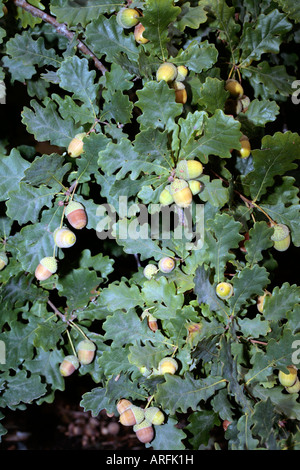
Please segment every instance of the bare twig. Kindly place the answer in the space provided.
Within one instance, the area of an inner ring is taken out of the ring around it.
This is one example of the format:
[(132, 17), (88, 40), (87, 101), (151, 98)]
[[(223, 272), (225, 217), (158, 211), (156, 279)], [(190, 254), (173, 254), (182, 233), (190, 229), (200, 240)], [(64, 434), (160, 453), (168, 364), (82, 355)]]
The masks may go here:
[(66, 322), (66, 318), (65, 317), (55, 306), (49, 299), (47, 302), (48, 304), (52, 309), (55, 313), (57, 315), (62, 319), (62, 321)]
[[(55, 18), (47, 13), (44, 12), (28, 3), (24, 0), (13, 0), (16, 6), (22, 8), (30, 13), (34, 16), (40, 18), (54, 27), (57, 33), (64, 36), (72, 41), (75, 35), (75, 33), (67, 29), (66, 24), (57, 22)], [(106, 69), (99, 59), (95, 55), (81, 40), (77, 39), (77, 48), (84, 54), (90, 56), (93, 60), (96, 67), (104, 76)]]

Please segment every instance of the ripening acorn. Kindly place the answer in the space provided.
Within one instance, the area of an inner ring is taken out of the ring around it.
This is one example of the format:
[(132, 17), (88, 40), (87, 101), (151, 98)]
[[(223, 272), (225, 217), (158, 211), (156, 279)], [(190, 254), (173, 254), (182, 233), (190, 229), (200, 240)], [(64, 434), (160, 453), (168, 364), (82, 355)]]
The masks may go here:
[(172, 258), (168, 257), (164, 257), (159, 261), (158, 266), (159, 270), (164, 273), (170, 273), (175, 267), (175, 260)]
[(162, 425), (164, 421), (165, 418), (163, 412), (157, 407), (156, 407), (153, 406), (146, 409), (145, 410), (145, 419), (149, 421), (151, 424), (156, 425)]
[(142, 35), (144, 34), (145, 28), (142, 23), (138, 23), (135, 27), (134, 30), (134, 35), (136, 42), (138, 42), (140, 44), (145, 44), (150, 41)]
[(0, 252), (0, 271), (3, 270), (8, 263), (8, 258), (5, 252)]
[(164, 62), (166, 63), (161, 64), (157, 70), (156, 75), (157, 82), (163, 80), (169, 83), (175, 80), (177, 76), (177, 67), (173, 64), (168, 62)]
[(77, 346), (77, 354), (79, 361), (82, 365), (87, 365), (91, 363), (94, 359), (95, 355), (96, 347), (95, 343), (88, 339), (83, 339), (85, 340), (80, 341)]
[(53, 257), (45, 257), (40, 260), (40, 261), (37, 267), (36, 266), (35, 275), (36, 279), (43, 281), (51, 277), (51, 275), (55, 273), (57, 270), (57, 260)]
[(122, 28), (127, 29), (132, 27), (136, 25), (139, 21), (140, 15), (138, 11), (134, 9), (130, 8), (122, 8), (117, 14), (116, 18), (117, 22)]
[(144, 420), (144, 410), (140, 407), (133, 405), (132, 405), (120, 414), (119, 422), (123, 425), (126, 426), (133, 426), (140, 423)]
[(59, 227), (54, 231), (53, 235), (54, 241), (57, 246), (61, 248), (67, 248), (71, 247), (75, 244), (76, 240), (76, 235), (70, 230), (66, 227)]
[(158, 369), (158, 373), (161, 375), (163, 375), (167, 373), (173, 375), (174, 375), (178, 368), (178, 364), (176, 360), (174, 358), (170, 357), (165, 357), (159, 362)]
[(145, 419), (140, 423), (133, 426), (133, 430), (136, 434), (136, 436), (140, 442), (144, 443), (148, 443), (152, 441), (154, 437), (154, 430), (152, 425), (149, 421)]
[(240, 104), (241, 102), (242, 112), (244, 113), (246, 112), (250, 105), (251, 101), (249, 97), (245, 95), (243, 95), (239, 100)]
[(145, 310), (144, 310), (141, 316), (142, 321), (145, 317), (147, 318), (147, 322), (148, 326), (152, 331), (156, 331), (158, 328), (157, 320), (147, 309)]
[(183, 65), (179, 65), (181, 66), (177, 66), (177, 74), (176, 81), (180, 82), (184, 81), (188, 74), (188, 68), (185, 66)]
[(189, 180), (188, 183), (190, 189), (193, 195), (197, 195), (198, 194), (202, 191), (203, 187), (203, 183), (197, 180)]
[(239, 151), (239, 153), (242, 158), (248, 158), (251, 152), (251, 145), (248, 137), (244, 135), (240, 138), (241, 148)]
[(170, 185), (167, 185), (163, 190), (160, 195), (159, 199), (160, 205), (161, 203), (164, 207), (165, 206), (169, 205), (174, 202), (174, 199), (171, 193), (170, 192)]
[(294, 384), (290, 386), (285, 387), (285, 388), (287, 392), (292, 394), (293, 393), (298, 393), (300, 390), (300, 382), (298, 378), (297, 378)]
[(233, 285), (227, 282), (221, 282), (217, 284), (216, 289), (216, 293), (218, 297), (224, 300), (225, 299), (229, 299), (233, 294)]
[(287, 373), (282, 372), (284, 371), (279, 370), (278, 377), (279, 381), (283, 386), (288, 387), (294, 385), (297, 379), (297, 368), (294, 366), (287, 366), (287, 369), (290, 371)]
[(79, 133), (72, 139), (70, 143), (69, 142), (68, 150), (67, 150), (70, 157), (75, 158), (79, 157), (82, 154), (84, 145), (83, 142), (84, 136), (85, 138), (87, 134), (85, 133)]
[(177, 77), (172, 86), (172, 87), (175, 91), (175, 102), (178, 103), (185, 104), (187, 101), (187, 92), (185, 86), (182, 82), (178, 81), (177, 82)]
[(153, 264), (147, 264), (143, 271), (144, 276), (149, 280), (155, 275), (158, 271), (157, 267)]
[(231, 79), (229, 79), (226, 81), (225, 90), (229, 91), (231, 96), (235, 98), (240, 98), (244, 95), (244, 91), (242, 86), (237, 80)]
[(179, 161), (175, 170), (176, 176), (185, 180), (192, 180), (198, 178), (203, 172), (203, 166), (201, 162), (197, 160), (182, 160), (180, 161)]
[(182, 208), (188, 207), (191, 204), (193, 196), (188, 184), (185, 180), (181, 179), (176, 179), (171, 183), (170, 188), (170, 190), (172, 195), (174, 199), (175, 204)]
[(78, 369), (80, 365), (79, 362), (78, 358), (74, 355), (69, 355), (65, 357), (60, 365), (59, 370), (61, 375), (65, 377), (70, 376), (74, 371)]
[(65, 217), (66, 215), (68, 221), (73, 228), (77, 229), (81, 229), (85, 227), (87, 223), (87, 216), (84, 207), (81, 203), (73, 201), (70, 201), (65, 210)]
[(120, 400), (119, 400), (116, 406), (118, 413), (121, 414), (129, 408), (132, 404), (132, 402), (127, 399), (122, 399)]
[(271, 224), (274, 230), (273, 234), (271, 238), (274, 242), (274, 248), (278, 251), (282, 252), (287, 250), (289, 248), (291, 240), (290, 235), (290, 231), (288, 227), (284, 224)]

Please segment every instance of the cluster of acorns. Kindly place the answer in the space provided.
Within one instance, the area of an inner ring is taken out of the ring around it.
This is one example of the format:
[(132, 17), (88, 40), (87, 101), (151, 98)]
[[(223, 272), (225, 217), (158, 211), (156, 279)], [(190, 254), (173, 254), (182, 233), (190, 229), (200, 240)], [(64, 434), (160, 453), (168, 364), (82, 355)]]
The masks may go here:
[(188, 207), (192, 202), (193, 196), (201, 192), (203, 188), (203, 183), (196, 179), (203, 173), (203, 166), (201, 162), (197, 160), (180, 160), (175, 169), (175, 177), (171, 183), (164, 188), (160, 195), (159, 201), (164, 206), (174, 203), (179, 207), (184, 208)]
[(95, 356), (96, 346), (94, 342), (86, 338), (80, 341), (76, 347), (77, 355), (73, 354), (66, 356), (61, 363), (59, 369), (60, 373), (63, 377), (67, 377), (71, 375), (82, 365), (88, 365), (93, 361)]
[[(79, 230), (85, 227), (87, 223), (87, 215), (84, 208), (84, 206), (80, 203), (73, 200), (68, 203), (65, 209), (65, 215), (70, 225), (75, 229)], [(41, 259), (35, 271), (35, 277), (40, 281), (46, 280), (57, 271), (57, 259), (53, 256), (49, 256)], [(76, 241), (76, 235), (67, 227), (63, 226), (56, 229), (53, 233), (54, 242), (57, 247), (64, 248), (68, 248), (74, 245)]]
[(125, 7), (118, 11), (116, 18), (117, 22), (122, 28), (127, 29), (134, 27), (134, 37), (136, 41), (140, 44), (145, 44), (150, 41), (142, 35), (145, 31), (145, 27), (140, 23), (140, 13), (136, 9), (130, 8), (125, 8)]
[[(227, 101), (225, 106), (225, 110), (227, 114), (238, 114), (241, 112), (245, 112), (248, 108), (250, 103), (250, 99), (245, 95), (242, 85), (236, 80), (232, 79), (228, 79), (226, 82), (225, 88), (230, 94), (231, 98)], [(251, 152), (251, 145), (249, 139), (246, 135), (243, 135), (240, 140), (241, 144), (241, 148), (239, 151), (239, 155), (243, 158), (248, 158)]]
[(140, 407), (135, 405), (127, 399), (121, 399), (117, 404), (117, 409), (120, 416), (119, 421), (122, 425), (127, 426), (133, 426), (133, 430), (136, 434), (136, 436), (140, 442), (144, 443), (148, 443), (152, 441), (155, 434), (153, 425), (154, 426), (162, 425), (164, 422), (164, 414), (159, 408), (154, 406), (144, 409)]
[(298, 376), (298, 369), (293, 365), (286, 367), (289, 371), (288, 373), (284, 373), (284, 372), (280, 370), (278, 374), (278, 378), (280, 383), (284, 386), (286, 391), (289, 393), (298, 393), (300, 390), (300, 382)]
[(165, 80), (168, 84), (172, 90), (173, 88), (175, 92), (175, 101), (178, 103), (185, 104), (187, 100), (187, 92), (184, 83), (183, 83), (188, 74), (188, 68), (183, 65), (176, 66), (175, 64), (169, 62), (165, 62), (159, 66), (156, 73), (156, 77), (157, 81)]
[(149, 280), (156, 274), (160, 271), (161, 272), (166, 274), (172, 272), (175, 267), (176, 264), (174, 259), (170, 257), (164, 257), (162, 258), (161, 258), (158, 264), (158, 268), (155, 264), (147, 264), (144, 269), (143, 272), (144, 276)]

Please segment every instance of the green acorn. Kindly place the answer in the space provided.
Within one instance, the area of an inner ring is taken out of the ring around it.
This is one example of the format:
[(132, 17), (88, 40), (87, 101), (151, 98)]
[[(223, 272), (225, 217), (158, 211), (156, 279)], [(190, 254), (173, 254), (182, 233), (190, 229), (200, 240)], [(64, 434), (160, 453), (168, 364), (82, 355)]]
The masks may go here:
[(289, 248), (291, 240), (290, 237), (290, 231), (288, 227), (286, 225), (282, 224), (272, 224), (273, 228), (274, 228), (274, 232), (271, 238), (274, 242), (274, 247), (277, 251), (281, 251), (281, 252), (285, 251)]
[(158, 271), (157, 267), (153, 264), (149, 264), (144, 268), (143, 273), (144, 275), (149, 281)]
[(158, 373), (161, 375), (163, 375), (167, 373), (173, 375), (174, 375), (178, 368), (178, 364), (176, 360), (174, 358), (170, 357), (165, 357), (159, 362), (158, 369)]
[(203, 167), (202, 163), (196, 160), (181, 160), (178, 164), (175, 171), (177, 177), (186, 180), (191, 180), (195, 179), (201, 175), (203, 171)]
[(177, 67), (177, 73), (176, 80), (181, 82), (184, 81), (188, 74), (188, 68), (186, 66), (182, 65), (178, 66)]
[(202, 191), (203, 187), (203, 183), (197, 180), (189, 180), (188, 183), (190, 189), (193, 195), (197, 195), (198, 194)]
[(66, 227), (59, 227), (54, 231), (53, 235), (54, 241), (57, 246), (61, 248), (67, 248), (71, 247), (75, 244), (76, 240), (76, 235), (70, 230)]
[(161, 64), (157, 70), (156, 75), (157, 82), (163, 80), (167, 82), (171, 82), (175, 80), (177, 76), (177, 67), (173, 64), (168, 62), (164, 62), (166, 63)]
[(75, 136), (71, 141), (68, 147), (68, 153), (70, 157), (75, 158), (79, 157), (82, 154), (84, 145), (83, 142), (84, 136), (85, 138), (87, 134), (85, 133), (80, 133), (76, 135)]
[(71, 375), (74, 371), (78, 369), (80, 365), (78, 359), (75, 355), (70, 355), (66, 356), (60, 365), (59, 370), (62, 376), (66, 377)]
[(162, 411), (157, 407), (150, 407), (146, 409), (145, 410), (145, 419), (147, 420), (154, 425), (159, 425), (163, 424), (164, 420), (164, 415)]
[(8, 263), (8, 258), (5, 252), (0, 252), (0, 271), (3, 270)]
[(77, 346), (77, 352), (79, 361), (82, 365), (86, 365), (91, 363), (93, 360), (95, 356), (96, 345), (92, 341), (88, 339), (83, 339), (85, 340), (80, 341)]
[(122, 28), (127, 29), (132, 27), (138, 24), (140, 16), (137, 10), (130, 8), (122, 8), (117, 14), (116, 18), (117, 22)]
[(297, 368), (294, 366), (287, 366), (287, 369), (290, 371), (287, 373), (282, 372), (284, 371), (279, 370), (278, 377), (280, 384), (286, 387), (290, 387), (294, 385), (296, 383), (297, 379)]
[(285, 388), (287, 392), (292, 394), (293, 393), (298, 393), (300, 390), (300, 382), (298, 378), (297, 378), (295, 383), (293, 385), (285, 387)]
[(229, 91), (232, 97), (236, 98), (240, 98), (244, 95), (244, 91), (242, 86), (237, 80), (231, 79), (229, 79), (226, 81), (225, 90)]
[(220, 284), (219, 282), (216, 288), (216, 293), (218, 296), (220, 298), (224, 300), (230, 298), (233, 294), (233, 285), (227, 282), (221, 282)]
[(164, 207), (165, 206), (169, 205), (174, 202), (174, 199), (171, 193), (170, 194), (170, 189), (171, 185), (167, 185), (163, 190), (160, 195), (159, 199), (160, 205), (161, 203)]

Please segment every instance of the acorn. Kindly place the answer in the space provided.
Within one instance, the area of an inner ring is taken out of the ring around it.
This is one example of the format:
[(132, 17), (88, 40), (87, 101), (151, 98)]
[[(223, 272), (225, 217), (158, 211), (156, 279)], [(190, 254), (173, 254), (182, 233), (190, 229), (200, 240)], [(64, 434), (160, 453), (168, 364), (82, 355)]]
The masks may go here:
[(158, 271), (157, 267), (153, 264), (147, 264), (143, 271), (144, 276), (149, 280), (155, 275)]
[(190, 189), (193, 195), (197, 195), (198, 194), (202, 191), (203, 187), (203, 183), (197, 180), (189, 180), (188, 183)]
[(156, 75), (157, 82), (163, 80), (167, 82), (171, 82), (175, 80), (177, 76), (177, 67), (173, 64), (168, 62), (164, 62), (166, 63), (161, 64), (157, 70)]
[(132, 404), (132, 402), (126, 399), (122, 399), (120, 400), (119, 400), (116, 406), (118, 413), (121, 414), (129, 408)]
[(242, 112), (244, 113), (246, 112), (250, 105), (251, 101), (249, 97), (245, 95), (243, 95), (239, 100), (240, 104), (241, 102)]
[(265, 291), (263, 295), (259, 296), (258, 295), (257, 302), (257, 308), (260, 313), (263, 313), (264, 306), (266, 297), (269, 296), (271, 296), (271, 293), (267, 291)]
[(181, 82), (184, 81), (188, 74), (188, 68), (186, 66), (182, 65), (178, 66), (177, 67), (177, 75), (176, 80), (177, 82)]
[(119, 422), (123, 425), (126, 426), (133, 426), (133, 425), (141, 423), (144, 419), (144, 410), (141, 408), (132, 404), (132, 405), (120, 414)]
[(78, 369), (80, 365), (78, 359), (75, 355), (70, 355), (66, 356), (60, 365), (59, 370), (62, 376), (66, 377), (71, 375), (74, 371)]
[(224, 299), (222, 300), (229, 299), (233, 294), (233, 285), (227, 282), (221, 282), (217, 284), (216, 289), (216, 293), (219, 298)]
[(145, 30), (145, 27), (141, 24), (143, 23), (139, 23), (135, 26), (134, 31), (134, 36), (136, 41), (140, 44), (145, 44), (150, 41), (144, 37), (143, 34)]
[(174, 202), (174, 199), (171, 193), (170, 192), (170, 186), (172, 185), (167, 185), (160, 194), (159, 201), (163, 206), (165, 206), (169, 205)]
[(40, 261), (35, 271), (35, 276), (38, 280), (43, 281), (49, 278), (53, 274), (57, 271), (57, 262), (55, 258), (53, 257), (45, 257), (40, 260)]
[(81, 229), (85, 227), (87, 223), (87, 216), (84, 207), (81, 203), (73, 201), (70, 201), (65, 210), (65, 217), (66, 215), (68, 221), (73, 228), (77, 229)]
[(152, 314), (151, 315), (147, 309), (145, 310), (144, 310), (141, 316), (141, 319), (145, 319), (143, 318), (147, 317), (147, 322), (148, 326), (152, 331), (156, 331), (158, 328), (157, 320)]
[(145, 419), (140, 423), (136, 425), (133, 426), (133, 430), (136, 434), (137, 437), (140, 442), (144, 443), (148, 443), (152, 441), (154, 437), (154, 430), (152, 425), (149, 421)]
[(83, 339), (85, 340), (80, 341), (77, 346), (77, 353), (79, 361), (82, 365), (85, 365), (89, 364), (94, 360), (96, 347), (95, 343), (88, 339)]
[(290, 235), (290, 231), (288, 227), (286, 225), (282, 224), (271, 224), (274, 230), (273, 234), (271, 238), (274, 242), (274, 248), (278, 251), (282, 252), (287, 250), (289, 248), (291, 240)]
[(173, 375), (174, 375), (178, 368), (178, 364), (176, 360), (174, 358), (170, 357), (165, 357), (159, 362), (158, 369), (158, 373), (161, 375), (163, 375), (167, 373)]
[(175, 267), (175, 260), (172, 258), (168, 257), (164, 257), (162, 258), (161, 258), (158, 264), (158, 267), (161, 272), (166, 273), (170, 273)]
[(187, 92), (185, 86), (182, 82), (178, 81), (176, 81), (173, 83), (173, 87), (175, 91), (175, 99), (176, 103), (178, 103), (185, 104), (187, 100)]
[(298, 393), (300, 390), (300, 382), (298, 378), (297, 378), (294, 384), (290, 386), (285, 387), (286, 391), (289, 393)]
[(225, 90), (229, 91), (231, 96), (235, 98), (240, 98), (244, 95), (244, 91), (242, 86), (237, 80), (231, 79), (229, 79), (226, 81)]
[(251, 152), (251, 145), (249, 140), (247, 136), (244, 135), (240, 138), (241, 148), (239, 151), (240, 156), (243, 158), (248, 158)]
[(122, 28), (127, 29), (132, 27), (136, 25), (139, 21), (140, 15), (138, 11), (134, 9), (130, 8), (122, 8), (117, 14), (116, 18), (117, 22)]
[(83, 142), (84, 136), (85, 138), (87, 134), (85, 133), (79, 133), (73, 138), (69, 144), (68, 149), (69, 150), (67, 150), (70, 157), (75, 158), (79, 157), (82, 154), (83, 150), (83, 146), (84, 146)]
[(0, 271), (3, 270), (8, 263), (8, 258), (5, 252), (0, 252)]
[(193, 196), (188, 184), (185, 180), (181, 179), (176, 179), (171, 183), (170, 190), (172, 195), (174, 199), (175, 204), (183, 208), (187, 207), (191, 204), (192, 200), (192, 196)]
[(286, 387), (290, 387), (294, 385), (296, 383), (297, 379), (297, 369), (296, 367), (292, 365), (293, 366), (287, 366), (287, 368), (289, 371), (289, 373), (284, 373), (283, 371), (279, 370), (278, 377), (280, 384)]
[(177, 177), (186, 180), (192, 180), (198, 178), (203, 172), (203, 167), (202, 163), (196, 160), (181, 160), (178, 164), (175, 171)]
[(61, 248), (67, 248), (71, 247), (75, 244), (76, 240), (76, 235), (70, 230), (66, 227), (59, 227), (54, 231), (53, 235), (54, 241), (57, 246)]
[(145, 419), (154, 425), (159, 425), (163, 424), (165, 418), (163, 412), (157, 407), (153, 407), (155, 406), (145, 409)]

